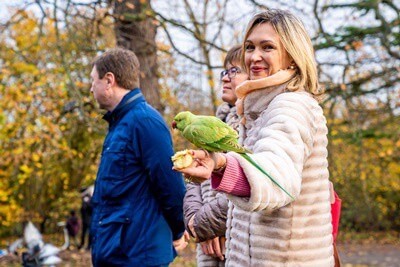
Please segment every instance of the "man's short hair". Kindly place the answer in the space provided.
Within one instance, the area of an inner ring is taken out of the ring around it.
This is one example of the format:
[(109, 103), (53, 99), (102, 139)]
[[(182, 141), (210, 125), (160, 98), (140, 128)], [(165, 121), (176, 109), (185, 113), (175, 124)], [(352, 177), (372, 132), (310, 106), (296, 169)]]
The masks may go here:
[(138, 59), (134, 52), (123, 48), (114, 48), (108, 50), (101, 55), (96, 58), (93, 62), (93, 66), (95, 66), (98, 73), (100, 79), (104, 78), (105, 75), (108, 71), (114, 74), (117, 84), (121, 87), (128, 90), (132, 90), (140, 86), (139, 78), (140, 66)]

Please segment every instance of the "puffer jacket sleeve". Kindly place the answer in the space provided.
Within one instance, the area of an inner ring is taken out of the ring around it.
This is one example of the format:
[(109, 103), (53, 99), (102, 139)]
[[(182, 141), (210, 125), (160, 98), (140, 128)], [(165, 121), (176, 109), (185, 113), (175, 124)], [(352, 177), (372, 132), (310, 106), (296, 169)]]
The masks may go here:
[[(316, 115), (318, 114), (323, 117), (321, 108), (316, 101), (308, 93), (302, 92), (290, 92), (280, 94), (273, 99), (266, 110), (259, 116), (257, 123), (263, 126), (257, 132), (252, 154), (250, 154), (251, 158), (277, 181), (295, 199), (300, 194), (301, 188), (302, 171), (305, 163), (312, 151), (316, 129)], [(227, 195), (233, 204), (247, 211), (272, 211), (290, 203), (293, 199), (277, 186), (273, 182), (237, 153), (231, 152), (229, 154), (237, 159), (250, 185), (251, 194), (249, 198)]]
[(200, 242), (220, 236), (225, 236), (226, 228), (226, 223), (228, 207), (228, 201), (225, 195), (221, 193), (216, 194), (210, 202), (204, 202), (200, 184), (188, 183), (183, 205), (185, 222), (186, 228), (193, 237), (188, 226), (189, 221), (195, 214), (194, 225), (194, 230)]
[(228, 208), (228, 200), (224, 194), (219, 193), (213, 200), (203, 205), (196, 214), (194, 221), (194, 228), (196, 232), (198, 238), (200, 242), (218, 237), (225, 236), (226, 230), (226, 224)]
[(187, 191), (184, 197), (183, 206), (184, 218), (185, 226), (189, 233), (193, 236), (188, 226), (188, 224), (193, 215), (195, 215), (201, 208), (203, 204), (202, 201), (203, 203), (201, 192), (201, 186), (200, 184), (192, 183), (188, 183), (186, 186)]

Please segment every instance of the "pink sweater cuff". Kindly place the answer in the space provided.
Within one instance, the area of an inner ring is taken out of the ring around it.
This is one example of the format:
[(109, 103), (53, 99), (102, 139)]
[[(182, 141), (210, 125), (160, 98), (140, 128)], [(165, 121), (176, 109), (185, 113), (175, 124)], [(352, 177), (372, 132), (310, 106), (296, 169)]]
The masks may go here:
[(212, 188), (218, 191), (222, 191), (233, 195), (245, 197), (250, 197), (250, 186), (244, 173), (237, 159), (231, 156), (226, 155), (227, 164), (225, 170), (222, 174), (213, 173), (211, 177), (211, 182)]

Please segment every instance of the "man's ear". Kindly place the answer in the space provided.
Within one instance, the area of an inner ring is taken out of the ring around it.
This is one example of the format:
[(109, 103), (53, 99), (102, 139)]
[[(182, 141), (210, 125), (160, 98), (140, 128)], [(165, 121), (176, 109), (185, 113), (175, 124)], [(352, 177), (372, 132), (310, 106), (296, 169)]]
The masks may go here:
[(111, 87), (115, 85), (115, 77), (113, 73), (111, 72), (107, 72), (104, 76), (105, 80), (106, 78), (107, 85)]

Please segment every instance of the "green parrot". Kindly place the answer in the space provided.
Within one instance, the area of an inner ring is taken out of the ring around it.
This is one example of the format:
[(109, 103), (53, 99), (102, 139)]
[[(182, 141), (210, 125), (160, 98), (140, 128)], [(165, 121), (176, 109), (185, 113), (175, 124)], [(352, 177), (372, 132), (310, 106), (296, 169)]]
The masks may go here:
[(172, 124), (172, 127), (178, 129), (186, 139), (198, 147), (206, 150), (210, 152), (220, 152), (233, 151), (239, 153), (247, 153), (251, 152), (238, 144), (238, 133), (228, 125), (215, 116), (197, 116), (188, 111), (184, 111), (176, 115)]
[(252, 153), (238, 143), (238, 133), (232, 128), (218, 118), (211, 116), (205, 116), (195, 115), (187, 110), (176, 114), (172, 123), (172, 128), (178, 129), (187, 140), (199, 148), (204, 149), (210, 152), (226, 152), (231, 151), (239, 154), (265, 175), (270, 178), (272, 182), (276, 184), (280, 188), (290, 197), (294, 199), (284, 188), (255, 162), (247, 153)]

